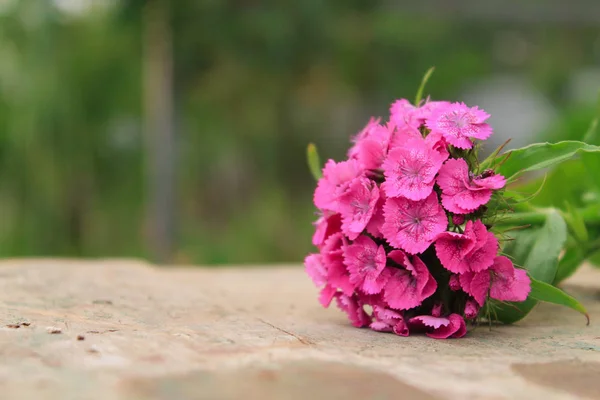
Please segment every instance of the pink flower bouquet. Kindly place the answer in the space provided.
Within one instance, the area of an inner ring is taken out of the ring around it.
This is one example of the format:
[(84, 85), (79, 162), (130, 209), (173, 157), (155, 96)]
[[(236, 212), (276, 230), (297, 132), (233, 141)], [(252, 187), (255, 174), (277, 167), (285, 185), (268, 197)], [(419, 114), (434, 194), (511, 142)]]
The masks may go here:
[[(388, 120), (371, 119), (360, 133), (356, 135), (344, 161), (328, 160), (322, 169), (314, 146), (308, 146), (309, 165), (318, 182), (314, 195), (314, 203), (320, 213), (312, 241), (318, 250), (305, 258), (306, 271), (320, 291), (319, 302), (326, 308), (334, 300), (354, 326), (405, 336), (421, 332), (432, 338), (458, 338), (467, 334), (467, 323), (488, 322), (513, 322), (524, 317), (539, 300), (566, 305), (585, 314), (584, 306), (554, 286), (562, 249), (569, 231), (569, 220), (561, 210), (532, 208), (521, 194), (506, 189), (521, 173), (549, 167), (582, 152), (597, 153), (600, 148), (580, 142), (567, 142), (538, 144), (500, 154), (502, 147), (485, 160), (479, 160), (477, 152), (494, 131), (487, 121), (490, 115), (477, 107), (459, 103), (425, 100), (419, 94), (414, 104), (403, 98), (392, 103)], [(511, 234), (518, 235), (527, 234), (519, 244), (527, 243), (529, 251), (516, 248)], [(418, 93), (423, 91), (425, 78)]]

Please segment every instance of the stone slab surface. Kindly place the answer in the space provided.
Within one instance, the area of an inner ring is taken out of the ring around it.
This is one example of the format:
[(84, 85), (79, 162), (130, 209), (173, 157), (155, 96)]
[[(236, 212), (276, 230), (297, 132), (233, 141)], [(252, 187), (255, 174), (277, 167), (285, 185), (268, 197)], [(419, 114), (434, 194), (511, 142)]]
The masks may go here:
[(352, 328), (337, 309), (322, 310), (316, 300), (316, 290), (300, 267), (203, 269), (199, 268), (155, 268), (137, 261), (10, 260), (0, 263), (0, 399), (262, 399), (552, 399), (600, 398), (600, 271), (583, 268), (566, 287), (589, 307), (592, 324), (586, 327), (583, 316), (554, 305), (541, 305), (525, 321), (510, 327), (477, 327), (465, 339), (440, 341), (417, 336), (405, 338)]

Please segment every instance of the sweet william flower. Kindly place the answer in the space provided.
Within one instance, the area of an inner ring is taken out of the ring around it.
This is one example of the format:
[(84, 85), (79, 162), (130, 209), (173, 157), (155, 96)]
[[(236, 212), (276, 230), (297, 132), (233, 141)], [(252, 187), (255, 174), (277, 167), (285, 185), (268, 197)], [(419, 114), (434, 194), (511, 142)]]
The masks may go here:
[(356, 239), (365, 229), (373, 216), (380, 194), (377, 184), (363, 176), (352, 180), (347, 189), (345, 194), (340, 197), (338, 203), (338, 208), (342, 216), (342, 232), (351, 240)]
[(352, 159), (337, 163), (330, 159), (325, 165), (323, 172), (323, 176), (318, 183), (314, 195), (314, 204), (322, 210), (328, 210), (337, 212), (339, 209), (339, 198), (347, 192), (351, 181), (363, 173), (357, 161)]
[[(305, 258), (306, 272), (320, 290), (319, 300), (326, 308), (334, 298), (354, 326), (405, 336), (420, 332), (437, 339), (461, 337), (466, 333), (465, 320), (477, 320), (486, 301), (493, 299), (504, 301), (523, 301), (529, 295), (531, 283), (525, 271), (515, 268), (507, 257), (497, 256), (499, 249), (498, 239), (481, 221), (492, 221), (501, 208), (486, 206), (494, 195), (506, 185), (506, 179), (492, 170), (474, 173), (468, 166), (477, 164), (477, 151), (466, 151), (493, 133), (487, 122), (489, 115), (478, 108), (459, 103), (428, 101), (414, 105), (403, 98), (391, 104), (389, 122), (373, 118), (354, 139), (345, 162), (326, 162), (313, 197), (321, 217), (315, 223), (313, 243), (320, 251)], [(314, 173), (317, 158), (309, 148), (309, 165)]]
[(424, 300), (433, 295), (437, 288), (437, 284), (427, 267), (418, 256), (414, 256), (410, 257), (400, 250), (396, 250), (389, 253), (388, 257), (403, 268), (390, 268), (391, 273), (384, 290), (384, 299), (390, 308), (401, 310), (407, 310), (421, 305)]
[(524, 270), (514, 268), (513, 264), (507, 257), (499, 256), (494, 259), (493, 264), (489, 269), (475, 273), (471, 272), (460, 275), (460, 282), (462, 289), (473, 297), (479, 306), (483, 306), (488, 295), (492, 298), (503, 301), (525, 301), (531, 289), (531, 281)]
[(492, 133), (492, 128), (485, 121), (489, 118), (489, 114), (477, 107), (469, 107), (462, 103), (452, 103), (444, 107), (437, 107), (427, 120), (425, 125), (433, 132), (440, 132), (450, 144), (461, 149), (471, 149), (473, 145), (472, 139), (477, 139), (484, 140), (490, 137)]
[(447, 226), (447, 217), (439, 203), (436, 193), (432, 192), (425, 200), (417, 201), (413, 201), (403, 198), (387, 198), (384, 207), (384, 213), (385, 221), (382, 226), (381, 231), (388, 242), (393, 246), (401, 249), (410, 254), (414, 254), (421, 253), (427, 249), (438, 235), (446, 230)]
[(480, 220), (474, 221), (468, 221), (465, 227), (464, 234), (449, 232), (445, 232), (438, 235), (436, 239), (435, 246), (436, 253), (440, 261), (445, 268), (451, 272), (461, 274), (467, 272), (477, 272), (482, 271), (491, 266), (498, 251), (498, 241), (494, 234), (487, 231), (486, 227)]
[(420, 330), (425, 331), (426, 335), (432, 338), (438, 339), (455, 338), (463, 337), (467, 332), (464, 318), (457, 314), (451, 314), (447, 317), (419, 316), (411, 318), (408, 325), (411, 331), (414, 330)]
[(357, 135), (352, 138), (352, 142), (355, 144), (348, 150), (348, 158), (357, 158), (359, 148), (357, 144), (368, 138), (376, 128), (380, 127), (381, 118), (375, 118), (371, 117), (369, 121), (364, 127)]
[(370, 126), (366, 134), (363, 135), (361, 139), (357, 140), (354, 146), (350, 149), (349, 153), (350, 157), (356, 159), (362, 169), (369, 170), (379, 169), (385, 158), (386, 158), (393, 131), (393, 129), (389, 125), (383, 126), (377, 123)]
[(437, 179), (437, 183), (442, 191), (442, 204), (446, 210), (456, 214), (468, 214), (474, 211), (483, 205), (487, 204), (491, 197), (494, 190), (502, 189), (507, 181), (500, 175), (492, 175), (484, 178), (470, 179), (468, 165), (464, 159), (448, 159), (441, 168)]
[(350, 282), (366, 294), (379, 294), (389, 279), (389, 272), (385, 271), (386, 265), (386, 254), (383, 246), (379, 246), (370, 238), (366, 236), (359, 236), (352, 244), (345, 247), (344, 252), (344, 261), (350, 275)]
[(410, 138), (402, 146), (392, 149), (383, 163), (383, 169), (385, 177), (385, 181), (382, 185), (387, 197), (403, 197), (413, 201), (422, 200), (428, 197), (432, 192), (436, 176), (446, 158), (443, 154), (434, 150), (422, 139), (414, 139)]

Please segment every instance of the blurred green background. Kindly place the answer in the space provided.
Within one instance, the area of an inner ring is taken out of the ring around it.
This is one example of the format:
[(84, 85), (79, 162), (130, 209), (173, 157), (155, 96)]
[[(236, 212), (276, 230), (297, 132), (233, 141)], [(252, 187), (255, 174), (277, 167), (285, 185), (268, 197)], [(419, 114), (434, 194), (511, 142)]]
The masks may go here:
[(342, 158), (349, 140), (372, 116), (386, 115), (390, 102), (399, 97), (413, 98), (423, 73), (433, 65), (437, 69), (426, 90), (436, 99), (463, 100), (487, 109), (496, 132), (491, 148), (512, 136), (514, 148), (537, 140), (581, 139), (594, 114), (594, 103), (600, 83), (600, 3), (585, 1), (430, 1), (286, 0), (276, 1), (244, 0), (0, 0), (0, 256), (144, 257), (159, 262), (209, 264), (299, 261), (311, 248), (313, 182), (304, 163), (306, 143), (315, 141), (323, 158)]

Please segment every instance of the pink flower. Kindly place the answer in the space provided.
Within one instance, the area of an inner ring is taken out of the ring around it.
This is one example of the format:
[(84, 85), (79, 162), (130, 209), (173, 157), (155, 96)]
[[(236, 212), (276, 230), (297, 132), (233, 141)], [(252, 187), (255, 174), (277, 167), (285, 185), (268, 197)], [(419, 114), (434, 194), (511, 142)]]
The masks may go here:
[(372, 239), (367, 236), (360, 236), (350, 245), (345, 247), (344, 254), (344, 260), (350, 274), (350, 282), (367, 294), (377, 294), (383, 289), (389, 278), (389, 273), (383, 273), (386, 266), (386, 254), (383, 246), (378, 246)]
[(341, 218), (340, 214), (336, 214), (328, 212), (325, 212), (315, 223), (316, 228), (312, 240), (313, 245), (317, 246), (321, 246), (326, 239), (333, 234), (341, 231)]
[(375, 320), (370, 324), (370, 328), (376, 331), (387, 332), (392, 332), (400, 336), (409, 336), (409, 329), (401, 313), (379, 306), (373, 306), (373, 313)]
[(415, 113), (420, 123), (424, 124), (436, 110), (446, 108), (452, 104), (446, 101), (428, 101), (417, 109)]
[(391, 275), (384, 289), (384, 299), (391, 308), (402, 310), (407, 310), (418, 306), (435, 292), (437, 288), (437, 283), (421, 259), (416, 256), (410, 258), (403, 252), (399, 250), (395, 250), (389, 253), (388, 257), (403, 268), (390, 268)]
[(490, 117), (487, 113), (477, 107), (470, 108), (463, 103), (453, 103), (444, 107), (438, 107), (430, 116), (426, 122), (426, 126), (433, 132), (440, 132), (446, 139), (449, 143), (458, 148), (465, 149), (470, 149), (473, 145), (471, 139), (477, 139), (486, 140), (492, 133), (492, 129), (485, 121)]
[(465, 318), (470, 320), (471, 319), (475, 319), (477, 316), (479, 312), (480, 308), (476, 301), (470, 299), (466, 301), (464, 312)]
[(337, 233), (329, 237), (322, 246), (320, 254), (322, 255), (322, 262), (327, 272), (327, 280), (328, 284), (335, 288), (338, 288), (347, 295), (351, 295), (354, 291), (354, 285), (350, 281), (350, 275), (346, 267), (343, 262), (343, 249), (346, 245), (346, 240), (342, 233)]
[(314, 204), (320, 209), (325, 210), (338, 211), (338, 201), (340, 197), (346, 193), (352, 180), (360, 175), (362, 172), (358, 163), (356, 160), (350, 160), (337, 163), (332, 160), (327, 162), (323, 170), (323, 176), (318, 183), (314, 195)]
[(436, 175), (440, 169), (445, 159), (443, 155), (433, 149), (422, 139), (408, 139), (403, 146), (392, 149), (383, 164), (384, 173), (386, 180), (382, 185), (387, 197), (404, 197), (415, 201), (427, 198), (432, 192), (433, 187)]
[(348, 158), (356, 158), (358, 154), (358, 148), (356, 144), (359, 143), (369, 137), (375, 129), (380, 126), (381, 118), (375, 118), (371, 117), (369, 121), (363, 129), (355, 136), (350, 140), (355, 144), (348, 150)]
[(379, 169), (387, 154), (393, 130), (388, 126), (384, 126), (370, 122), (371, 125), (367, 127), (368, 129), (349, 151), (349, 157), (357, 159), (362, 169), (368, 170)]
[(337, 293), (336, 298), (337, 304), (340, 309), (346, 313), (353, 326), (358, 327), (363, 327), (367, 326), (371, 323), (371, 319), (368, 314), (364, 311), (363, 306), (359, 299), (356, 295), (349, 296), (341, 293)]
[(321, 289), (319, 301), (324, 307), (328, 307), (336, 291), (337, 290), (328, 284), (328, 271), (324, 264), (322, 255), (318, 254), (311, 254), (306, 257), (304, 262), (306, 271), (309, 276), (317, 287)]
[(402, 198), (388, 198), (384, 206), (384, 211), (385, 221), (381, 229), (381, 231), (388, 242), (393, 246), (402, 249), (408, 253), (413, 254), (421, 253), (429, 247), (437, 235), (445, 231), (447, 227), (447, 218), (445, 212), (439, 204), (437, 196), (433, 191), (425, 200), (419, 201), (413, 201)]
[(503, 301), (525, 301), (530, 291), (531, 282), (525, 271), (520, 269), (515, 269), (511, 261), (507, 257), (499, 256), (494, 259), (493, 265), (487, 270), (475, 273), (471, 272), (460, 275), (460, 282), (464, 291), (472, 296), (479, 305), (483, 306), (488, 293), (491, 298)]
[(485, 270), (493, 263), (499, 247), (497, 239), (493, 233), (487, 231), (484, 224), (478, 220), (476, 222), (468, 221), (466, 225), (464, 234), (449, 232), (445, 232), (438, 235), (435, 244), (436, 253), (440, 261), (445, 268), (452, 272), (461, 274), (470, 271), (477, 272)]
[(409, 320), (409, 328), (412, 330), (424, 330), (427, 336), (437, 339), (456, 338), (463, 337), (466, 333), (466, 325), (464, 320), (459, 314), (452, 314), (447, 317), (448, 318), (428, 316), (420, 316), (414, 317)]
[(423, 123), (419, 120), (417, 112), (417, 108), (413, 105), (406, 99), (399, 99), (394, 102), (390, 107), (390, 122), (394, 127), (398, 129), (402, 129), (406, 126), (416, 129)]
[(364, 177), (360, 177), (352, 180), (345, 194), (339, 198), (338, 207), (342, 216), (342, 231), (347, 235), (350, 240), (353, 240), (360, 235), (367, 226), (373, 215), (379, 198), (379, 188), (374, 182)]
[(506, 180), (500, 175), (494, 175), (483, 178), (477, 178), (470, 180), (468, 166), (464, 159), (449, 159), (444, 164), (440, 170), (437, 182), (442, 191), (442, 203), (445, 209), (453, 213), (460, 214), (468, 214), (472, 212), (489, 201), (492, 195), (492, 191), (504, 187)]

